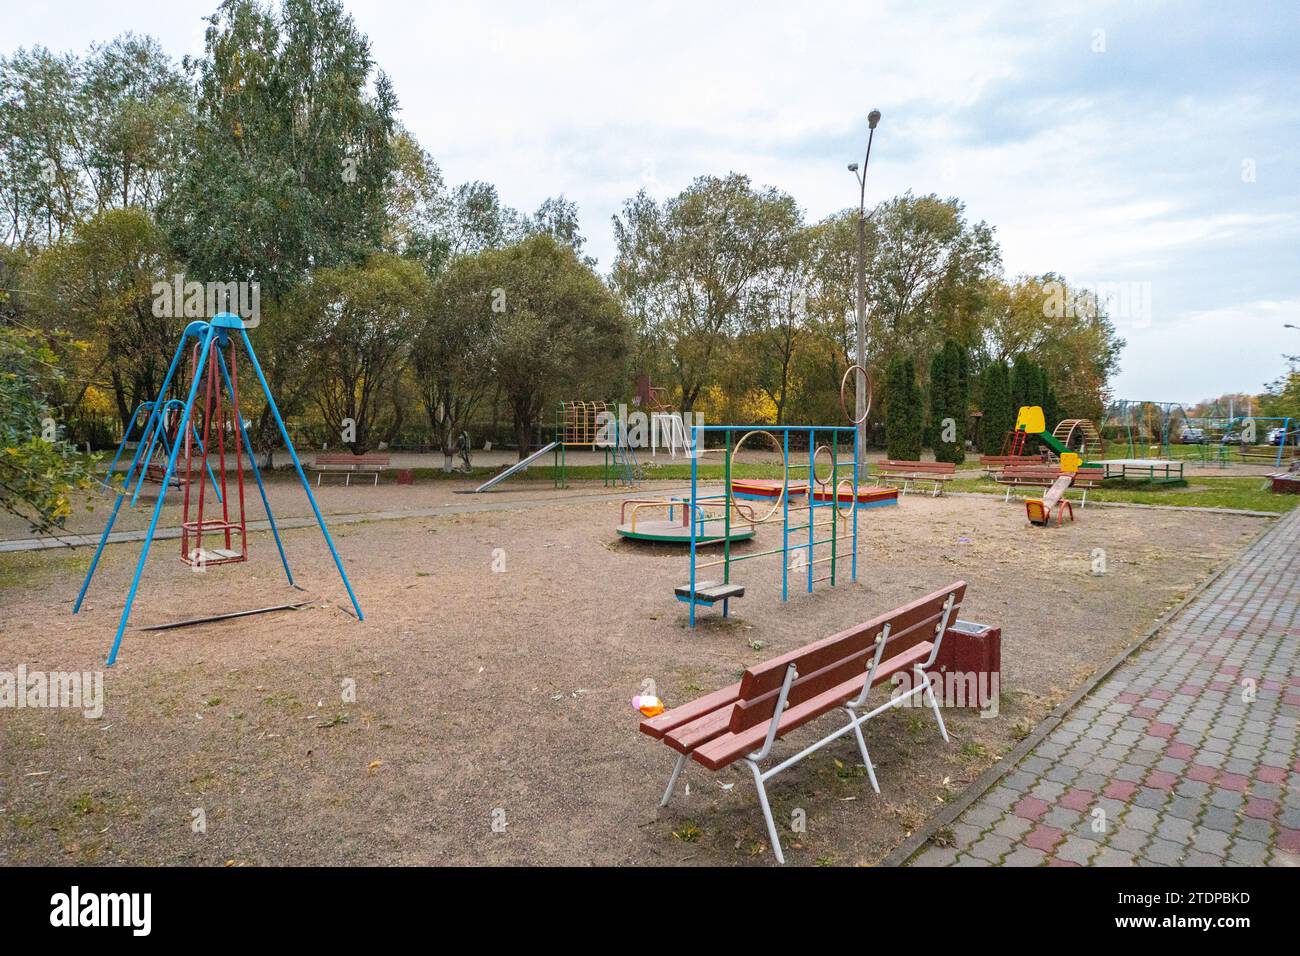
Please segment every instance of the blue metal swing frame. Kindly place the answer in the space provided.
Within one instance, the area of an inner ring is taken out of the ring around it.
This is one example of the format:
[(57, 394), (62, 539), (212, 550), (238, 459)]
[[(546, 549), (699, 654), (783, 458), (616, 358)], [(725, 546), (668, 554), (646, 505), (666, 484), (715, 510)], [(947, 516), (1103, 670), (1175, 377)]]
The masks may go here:
[[(73, 613), (79, 612), (125, 497), (130, 494), (134, 506), (144, 482), (155, 443), (160, 433), (167, 456), (167, 466), (119, 623), (107, 660), (108, 667), (115, 663), (169, 487), (175, 472), (181, 440), (169, 444), (165, 432), (165, 412), (178, 400), (164, 401), (190, 338), (198, 340), (198, 356), (176, 434), (183, 435), (190, 429), (197, 390), (215, 341), (220, 348), (215, 352), (227, 393), (235, 400), (229, 367), (221, 350), (237, 335), (250, 362), (352, 604), (359, 621), (364, 616), (265, 377), (241, 318), (231, 313), (220, 313), (208, 321), (192, 321), (184, 331), (161, 387), (158, 401), (142, 403), (136, 414), (148, 407), (149, 416), (87, 573), (74, 604)], [(236, 408), (234, 414), (288, 582), (295, 584), (243, 419)], [(110, 477), (120, 459), (131, 431), (129, 427), (109, 468)], [(209, 464), (207, 477), (217, 486)]]

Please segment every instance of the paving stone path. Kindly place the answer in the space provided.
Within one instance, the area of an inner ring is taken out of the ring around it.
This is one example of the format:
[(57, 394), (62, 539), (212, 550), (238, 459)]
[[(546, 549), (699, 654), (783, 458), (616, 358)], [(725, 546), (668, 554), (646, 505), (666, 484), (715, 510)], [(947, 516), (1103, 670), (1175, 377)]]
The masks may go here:
[(1300, 755), (1297, 750), (1300, 709), (1300, 511), (1283, 518), (1155, 638), (1079, 703), (1023, 760), (912, 859), (912, 866), (1065, 865), (1261, 865), (1300, 866)]

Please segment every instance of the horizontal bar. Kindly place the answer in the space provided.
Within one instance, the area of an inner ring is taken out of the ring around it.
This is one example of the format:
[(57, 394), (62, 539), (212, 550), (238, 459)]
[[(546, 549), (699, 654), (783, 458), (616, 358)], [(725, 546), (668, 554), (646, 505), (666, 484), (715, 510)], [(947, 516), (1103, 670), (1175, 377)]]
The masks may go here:
[(296, 602), (255, 609), (226, 613), (203, 617), (188, 619), (164, 624), (142, 627), (137, 630), (143, 631), (156, 631), (173, 629), (207, 623), (290, 609), (297, 610), (308, 606), (309, 602)]

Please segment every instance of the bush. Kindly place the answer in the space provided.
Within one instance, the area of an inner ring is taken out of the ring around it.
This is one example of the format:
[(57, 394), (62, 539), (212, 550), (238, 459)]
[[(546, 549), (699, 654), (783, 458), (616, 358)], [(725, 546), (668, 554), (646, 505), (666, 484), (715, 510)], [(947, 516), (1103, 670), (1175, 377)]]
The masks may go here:
[(980, 408), (983, 414), (982, 429), (982, 449), (985, 454), (999, 454), (1006, 434), (1014, 425), (1016, 410), (1012, 403), (1009, 374), (1005, 363), (996, 359), (982, 370), (980, 381)]
[[(947, 340), (931, 361), (930, 388), (930, 418), (929, 441), (937, 461), (960, 464), (964, 461), (968, 414), (968, 356), (965, 348), (955, 341)], [(953, 426), (949, 441), (945, 441), (945, 421), (950, 419)]]
[(921, 390), (916, 383), (914, 362), (909, 358), (897, 358), (892, 360), (887, 368), (885, 389), (885, 435), (887, 456), (891, 459), (906, 460), (918, 460), (922, 453), (924, 428)]

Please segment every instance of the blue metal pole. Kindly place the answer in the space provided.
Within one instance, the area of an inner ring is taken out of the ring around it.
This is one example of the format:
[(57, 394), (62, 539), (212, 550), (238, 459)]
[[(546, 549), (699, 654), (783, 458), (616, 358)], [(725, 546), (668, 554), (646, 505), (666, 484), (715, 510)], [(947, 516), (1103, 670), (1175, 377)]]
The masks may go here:
[[(154, 509), (115, 637), (107, 659), (108, 667), (114, 664), (145, 565), (175, 466), (181, 442), (177, 442), (172, 449), (168, 464)], [(181, 421), (178, 428), (178, 434), (184, 434), (188, 427), (199, 380), (207, 359), (208, 349), (215, 332), (210, 324), (202, 334), (201, 353), (196, 366)], [(186, 339), (183, 335), (181, 348), (178, 348), (178, 357)]]
[[(124, 431), (124, 435), (113, 458), (108, 466), (103, 483), (105, 487), (109, 487), (109, 481), (123, 452), (133, 430), (141, 410), (147, 405), (152, 406), (153, 402), (142, 402), (137, 407), (130, 418)], [(138, 444), (135, 455), (133, 455), (131, 468), (133, 468), (140, 449)]]
[(116, 497), (115, 504), (101, 536), (98, 546), (74, 604), (73, 613), (78, 613), (82, 604), (95, 571), (125, 496), (124, 493), (119, 492)]
[[(239, 426), (242, 438), (266, 513), (289, 584), (294, 585), (293, 579), (265, 490), (258, 465), (239, 408), (235, 405), (234, 414)], [(235, 403), (234, 389), (223, 354), (218, 348), (217, 355), (219, 365), (227, 390), (231, 397), (232, 404)]]
[[(696, 556), (697, 542), (696, 523), (694, 519), (694, 508), (699, 500), (697, 491), (698, 485), (698, 458), (701, 448), (701, 426), (697, 423), (692, 426), (694, 434), (694, 443), (691, 449), (691, 487), (690, 500), (692, 511), (690, 539), (689, 610), (689, 623), (691, 628), (695, 628), (696, 590)], [(724, 491), (724, 507), (729, 505)]]
[(239, 332), (250, 360), (251, 365), (259, 380), (269, 407), (291, 458), (328, 547), (356, 612), (358, 620), (364, 620), (363, 612), (348, 579), (337, 550), (328, 531), (326, 524), (312, 493), (308, 482), (263, 372), (254, 352), (249, 337), (240, 322)]
[(861, 457), (861, 450), (859, 446), (859, 431), (855, 427), (854, 434), (853, 493), (854, 497), (852, 512), (852, 536), (853, 550), (851, 562), (851, 578), (853, 582), (857, 582), (858, 544), (858, 519), (859, 497), (859, 473)]
[(815, 512), (816, 502), (813, 492), (815, 463), (814, 459), (815, 449), (815, 432), (814, 428), (808, 428), (809, 468), (807, 483), (808, 519), (808, 531), (809, 539), (807, 561), (807, 590), (810, 594), (813, 589), (813, 578), (815, 547)]
[(783, 524), (782, 533), (783, 540), (782, 555), (782, 602), (788, 601), (789, 540), (789, 433), (788, 428), (783, 434), (783, 482), (782, 505)]
[[(185, 346), (189, 336), (188, 331), (195, 323), (191, 323), (183, 334), (158, 394), (158, 398), (154, 405), (146, 429), (147, 433), (155, 420), (162, 417), (166, 402), (166, 396), (175, 372), (182, 358)], [(156, 433), (149, 435), (149, 450), (143, 459), (145, 469), (151, 457)], [(132, 507), (137, 503), (139, 492), (143, 485), (144, 470), (132, 497)], [(185, 433), (183, 428), (179, 428), (178, 435)], [(137, 449), (137, 463), (141, 460)], [(159, 423), (165, 428), (165, 419)]]
[(1283, 429), (1278, 446), (1278, 451), (1275, 464), (1280, 467), (1283, 459), (1283, 455), (1290, 432), (1290, 426), (1291, 420), (1288, 416), (1284, 421)]
[(160, 392), (158, 400), (153, 402), (142, 402), (137, 408), (125, 432), (117, 454), (114, 458), (106, 478), (111, 476), (112, 470), (124, 448), (139, 411), (146, 406), (150, 406), (150, 415), (141, 433), (141, 439), (137, 446), (112, 512), (106, 524), (96, 551), (74, 604), (73, 614), (79, 611), (90, 583), (121, 507), (122, 502), (129, 489), (131, 478), (139, 461), (144, 445), (144, 440), (156, 415), (166, 388), (182, 355), (187, 336), (183, 334), (179, 343), (164, 381), (164, 391)]

